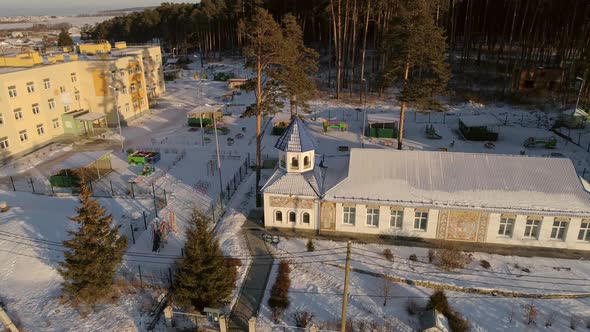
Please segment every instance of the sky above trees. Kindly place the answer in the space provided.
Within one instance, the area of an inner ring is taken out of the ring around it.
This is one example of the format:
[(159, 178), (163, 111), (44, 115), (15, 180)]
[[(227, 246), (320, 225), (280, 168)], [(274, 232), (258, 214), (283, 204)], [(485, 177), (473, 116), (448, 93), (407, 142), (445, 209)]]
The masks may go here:
[[(33, 15), (72, 15), (90, 13), (94, 13), (99, 11), (135, 7), (156, 6), (163, 2), (162, 0), (103, 0), (99, 1), (85, 0), (74, 1), (70, 0), (28, 0), (24, 1), (18, 0), (0, 0), (0, 16)], [(166, 2), (180, 3), (181, 2), (197, 2), (199, 1), (166, 0)]]

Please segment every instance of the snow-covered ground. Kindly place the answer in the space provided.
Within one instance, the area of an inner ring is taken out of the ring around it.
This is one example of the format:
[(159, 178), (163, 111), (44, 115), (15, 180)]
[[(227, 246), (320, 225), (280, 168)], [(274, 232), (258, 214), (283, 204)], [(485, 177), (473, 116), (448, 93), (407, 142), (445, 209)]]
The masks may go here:
[[(186, 127), (186, 113), (196, 106), (210, 101), (221, 103), (220, 97), (228, 92), (226, 83), (193, 79), (193, 74), (206, 72), (209, 78), (216, 72), (233, 70), (239, 76), (251, 77), (251, 73), (242, 69), (243, 61), (234, 59), (201, 68), (198, 62), (192, 63), (179, 80), (167, 83), (167, 91), (150, 113), (130, 122), (123, 130), (125, 148), (155, 150), (161, 152), (162, 160), (155, 165), (156, 173), (138, 185), (149, 192), (153, 186), (160, 195), (165, 191), (168, 204), (155, 218), (151, 198), (100, 198), (128, 238), (133, 226), (136, 243), (130, 243), (129, 252), (120, 271), (126, 279), (137, 278), (140, 266), (146, 284), (166, 285), (169, 280), (169, 268), (181, 252), (186, 224), (193, 206), (210, 214), (213, 205), (218, 219), (220, 204), (214, 205), (220, 192), (218, 173), (215, 164), (215, 142), (213, 136)], [(18, 317), (23, 327), (35, 331), (79, 330), (142, 330), (142, 298), (131, 294), (122, 296), (119, 301), (85, 317), (58, 302), (60, 278), (55, 269), (62, 253), (52, 245), (62, 241), (73, 224), (66, 219), (74, 213), (76, 199), (0, 191), (0, 201), (7, 201), (12, 208), (0, 217), (0, 294), (10, 314)], [(409, 110), (406, 116), (405, 148), (424, 150), (446, 149), (452, 151), (538, 155), (549, 156), (555, 152), (572, 159), (577, 170), (590, 169), (590, 158), (585, 149), (558, 137), (557, 149), (525, 149), (522, 142), (529, 137), (543, 138), (556, 135), (547, 130), (558, 113), (525, 110), (503, 105), (485, 106), (469, 103), (450, 107), (446, 113), (422, 114)], [(482, 289), (516, 290), (526, 293), (569, 293), (590, 292), (590, 287), (582, 280), (590, 277), (590, 268), (586, 261), (509, 257), (474, 254), (474, 260), (463, 273), (440, 271), (424, 261), (425, 249), (391, 247), (397, 257), (394, 262), (384, 261), (380, 254), (384, 247), (355, 245), (352, 267), (413, 280)], [(307, 263), (293, 265), (290, 309), (284, 316), (287, 324), (293, 325), (289, 315), (298, 308), (313, 311), (318, 322), (339, 319), (343, 272), (338, 266), (344, 264), (344, 249), (319, 251), (343, 246), (343, 243), (317, 242), (315, 256), (296, 258)], [(315, 100), (310, 103), (312, 113), (302, 113), (318, 144), (316, 164), (324, 157), (331, 175), (325, 180), (328, 187), (347, 173), (347, 153), (338, 151), (341, 145), (352, 147), (393, 148), (392, 140), (362, 139), (363, 112), (355, 110), (360, 106), (342, 104), (333, 100)], [(399, 330), (410, 330), (416, 326), (416, 318), (407, 315), (404, 309), (408, 296), (424, 303), (431, 289), (392, 282), (392, 299), (383, 307), (379, 279), (354, 272), (351, 277), (349, 316), (357, 320), (396, 324)], [(253, 164), (255, 153), (255, 119), (238, 117), (254, 99), (253, 94), (236, 95), (233, 105), (224, 107), (223, 123), (231, 130), (229, 136), (220, 136), (219, 142), (224, 190), (249, 157)], [(520, 305), (531, 300), (449, 292), (453, 306), (471, 321), (476, 330), (523, 330)], [(242, 168), (242, 181), (215, 228), (225, 254), (241, 258), (248, 255), (248, 248), (240, 229), (254, 203), (254, 176)], [(64, 146), (50, 151), (42, 151), (0, 168), (0, 177), (24, 173), (43, 183), (47, 182), (56, 161), (77, 152), (75, 148)], [(459, 115), (493, 115), (502, 124), (498, 127), (499, 137), (494, 149), (484, 148), (484, 142), (462, 141), (455, 132)], [(129, 179), (137, 178), (139, 167), (127, 165), (125, 153), (118, 148), (118, 136), (114, 133), (110, 135), (114, 171), (94, 186), (97, 191), (121, 193), (127, 191)], [(535, 300), (544, 315), (554, 308), (563, 308), (554, 330), (563, 329), (570, 313), (588, 318), (590, 303), (587, 299), (546, 299)], [(177, 218), (177, 230), (168, 235), (167, 242), (159, 252), (152, 252), (151, 224), (165, 219), (173, 212)], [(388, 100), (365, 106), (369, 119), (397, 120), (400, 106)], [(273, 147), (277, 138), (267, 130), (263, 139), (263, 158), (275, 159), (277, 154)], [(330, 131), (324, 135), (322, 128), (323, 119), (347, 122), (349, 132)], [(305, 240), (282, 241), (278, 249), (291, 252), (305, 251)], [(443, 138), (436, 140), (426, 139), (425, 127), (430, 121)], [(261, 324), (268, 323), (270, 315), (264, 299)], [(249, 259), (243, 259), (239, 274), (239, 285), (243, 279)], [(590, 129), (580, 133), (581, 146), (590, 141)], [(480, 259), (488, 260), (492, 267), (489, 272), (478, 265)], [(410, 253), (416, 253), (422, 262), (407, 262)], [(511, 324), (504, 320), (512, 309), (517, 312)], [(146, 231), (140, 214), (145, 210), (148, 216)], [(235, 138), (233, 145), (228, 143), (227, 137)], [(210, 137), (211, 143), (205, 143), (203, 137)], [(275, 270), (268, 286), (272, 286)], [(577, 132), (570, 135), (577, 141)]]
[[(590, 294), (590, 263), (586, 261), (532, 257), (528, 258), (477, 253), (471, 253), (472, 261), (462, 269), (447, 271), (428, 261), (426, 248), (421, 248), (365, 244), (352, 244), (351, 271), (347, 317), (357, 322), (374, 322), (381, 326), (388, 324), (395, 326), (395, 331), (407, 331), (419, 328), (418, 318), (405, 312), (407, 300), (413, 300), (424, 305), (437, 285), (454, 286), (467, 289), (516, 291), (522, 293), (542, 295)], [(321, 326), (327, 322), (336, 321), (340, 316), (346, 252), (345, 242), (315, 241), (315, 251), (302, 254), (306, 247), (307, 239), (283, 239), (273, 250), (277, 258), (286, 257), (291, 263), (291, 286), (289, 296), (291, 304), (278, 325), (295, 326), (291, 315), (296, 311), (305, 310), (315, 314), (315, 323)], [(555, 321), (549, 330), (562, 331), (569, 327), (571, 315), (576, 316), (582, 328), (590, 317), (590, 298), (574, 298), (536, 299), (487, 295), (465, 290), (465, 292), (446, 291), (450, 304), (470, 322), (473, 331), (540, 330), (545, 329), (546, 317), (557, 311)], [(268, 285), (258, 325), (265, 331), (269, 331), (272, 324), (270, 310), (267, 304), (270, 289), (276, 277), (275, 266)], [(521, 306), (532, 302), (540, 311), (536, 326), (528, 326), (523, 323), (523, 310)], [(405, 283), (385, 282), (383, 278), (353, 271), (356, 269), (406, 280)], [(431, 281), (429, 288), (411, 285), (412, 281)], [(395, 257), (390, 261), (382, 255), (384, 249), (390, 249)], [(387, 305), (383, 305), (385, 283), (390, 290)], [(490, 270), (479, 266), (482, 259), (490, 262)], [(418, 255), (418, 261), (413, 262), (408, 259), (410, 254)], [(511, 311), (514, 316), (510, 322)], [(524, 272), (527, 267), (531, 272)]]

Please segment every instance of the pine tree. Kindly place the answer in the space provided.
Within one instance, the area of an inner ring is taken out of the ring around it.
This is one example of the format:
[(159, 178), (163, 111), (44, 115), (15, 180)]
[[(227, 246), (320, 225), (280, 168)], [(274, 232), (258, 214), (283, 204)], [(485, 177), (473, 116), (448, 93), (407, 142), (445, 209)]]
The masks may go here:
[(58, 36), (58, 46), (70, 46), (74, 44), (72, 39), (69, 34), (67, 30), (63, 29), (62, 29)]
[(411, 103), (420, 109), (441, 109), (441, 104), (436, 98), (447, 92), (447, 86), (450, 75), (448, 66), (445, 62), (444, 55), (447, 47), (445, 38), (441, 29), (435, 23), (432, 4), (426, 0), (402, 0), (398, 15), (392, 21), (391, 28), (385, 35), (381, 48), (382, 56), (387, 60), (380, 78), (380, 87), (383, 89), (398, 81), (402, 81), (403, 85), (401, 92), (398, 96), (401, 106), (400, 120), (398, 138), (398, 149), (402, 149), (406, 104)]
[(228, 297), (234, 288), (237, 274), (235, 265), (230, 264), (223, 255), (218, 242), (210, 226), (211, 220), (194, 208), (186, 236), (186, 241), (184, 249), (185, 256), (180, 260), (174, 286), (174, 299), (181, 307), (190, 308), (202, 311), (204, 307), (212, 306)]
[(95, 200), (91, 198), (91, 192), (83, 181), (81, 184), (80, 205), (76, 210), (78, 215), (69, 219), (79, 225), (78, 230), (67, 232), (73, 237), (63, 242), (69, 250), (64, 253), (64, 261), (60, 263), (58, 271), (63, 278), (62, 289), (65, 298), (76, 304), (81, 303), (91, 305), (99, 302), (110, 295), (117, 267), (120, 263), (127, 246), (127, 241), (125, 237), (119, 237), (118, 228), (112, 228), (112, 216), (106, 214), (106, 210)]
[(282, 18), (283, 34), (286, 50), (284, 60), (282, 64), (282, 70), (278, 72), (278, 78), (285, 89), (285, 92), (290, 102), (290, 106), (291, 116), (294, 117), (296, 107), (307, 107), (305, 102), (312, 97), (316, 89), (315, 85), (309, 76), (317, 71), (317, 67), (319, 55), (315, 50), (305, 47), (303, 39), (303, 32), (295, 17), (295, 16), (288, 14)]
[[(284, 63), (286, 45), (279, 25), (268, 11), (260, 8), (256, 8), (254, 14), (246, 24), (243, 32), (247, 46), (243, 49), (247, 60), (246, 66), (255, 71), (256, 77), (243, 87), (247, 90), (255, 90), (256, 103), (248, 108), (244, 114), (246, 116), (256, 115), (256, 188), (260, 188), (261, 170), (262, 162), (261, 158), (262, 124), (262, 114), (271, 114), (277, 111), (281, 105), (280, 98), (283, 91), (281, 87), (276, 81), (277, 73), (280, 65)], [(260, 195), (256, 195), (257, 206), (261, 205)]]

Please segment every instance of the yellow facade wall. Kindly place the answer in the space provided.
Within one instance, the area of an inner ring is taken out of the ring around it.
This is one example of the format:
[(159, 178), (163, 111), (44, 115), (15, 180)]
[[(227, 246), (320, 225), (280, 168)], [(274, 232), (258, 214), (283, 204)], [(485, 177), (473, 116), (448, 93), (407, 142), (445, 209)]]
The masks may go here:
[(111, 47), (110, 43), (106, 42), (102, 43), (90, 44), (83, 44), (79, 45), (79, 49), (80, 53), (85, 54), (90, 54), (107, 53), (111, 52)]
[[(0, 164), (9, 157), (18, 156), (43, 146), (53, 139), (64, 134), (64, 123), (60, 120), (63, 113), (81, 110), (106, 114), (109, 125), (115, 127), (117, 123), (116, 109), (123, 123), (149, 110), (148, 96), (143, 57), (142, 54), (131, 54), (103, 61), (69, 61), (33, 67), (0, 74), (0, 140), (8, 136), (9, 148), (0, 150)], [(27, 132), (27, 140), (21, 143), (19, 135), (23, 131)], [(16, 119), (14, 113), (17, 108), (22, 112), (22, 119)], [(16, 88), (16, 96), (10, 97), (9, 88)], [(37, 125), (43, 125), (43, 132), (40, 136), (37, 132)], [(32, 83), (34, 91), (28, 92), (27, 83)], [(33, 104), (38, 106), (38, 114), (33, 114)], [(131, 91), (131, 83), (136, 87), (135, 93)], [(59, 125), (54, 129), (54, 122), (57, 118)], [(50, 80), (46, 89), (44, 80)], [(54, 106), (52, 110), (49, 106), (50, 100)], [(116, 94), (109, 86), (116, 87)]]

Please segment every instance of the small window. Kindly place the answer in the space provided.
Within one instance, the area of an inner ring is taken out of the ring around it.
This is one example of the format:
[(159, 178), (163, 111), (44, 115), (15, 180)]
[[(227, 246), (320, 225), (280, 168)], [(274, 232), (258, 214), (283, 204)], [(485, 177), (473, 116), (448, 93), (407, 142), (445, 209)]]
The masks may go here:
[(538, 217), (528, 217), (526, 223), (524, 235), (524, 237), (529, 238), (533, 238), (538, 239), (539, 232), (541, 223), (541, 219)]
[(309, 224), (310, 222), (310, 214), (306, 212), (302, 214), (302, 220), (303, 224)]
[(38, 115), (40, 112), (40, 108), (38, 103), (36, 103), (32, 105), (32, 112), (34, 115)]
[(130, 67), (128, 69), (128, 74), (131, 75), (133, 74), (133, 69), (134, 68)]
[(130, 104), (128, 103), (126, 103), (125, 106), (125, 111), (128, 112), (129, 112), (130, 108)]
[(401, 208), (391, 208), (390, 225), (391, 228), (397, 228), (401, 229), (402, 228), (403, 220), (403, 209)]
[(567, 228), (568, 222), (569, 221), (562, 220), (558, 220), (556, 219), (553, 223), (552, 229), (550, 237), (551, 239), (564, 240), (565, 232)]
[(143, 99), (140, 100), (140, 105), (143, 107), (145, 104), (145, 100)]
[(40, 124), (36, 126), (37, 132), (39, 136), (41, 136), (45, 133), (43, 124)]
[(138, 109), (139, 107), (139, 106), (137, 101), (134, 101), (133, 104), (134, 109)]
[(280, 211), (276, 211), (275, 214), (275, 222), (282, 222), (283, 220), (282, 212)]
[(35, 89), (34, 82), (29, 82), (26, 84), (27, 90), (27, 92), (30, 94), (35, 92)]
[(415, 211), (414, 229), (425, 231), (426, 231), (427, 227), (428, 219), (428, 212), (426, 211)]
[(289, 212), (289, 222), (294, 222), (292, 223), (296, 222), (296, 213), (294, 212)]
[(9, 148), (10, 145), (9, 144), (8, 137), (4, 137), (0, 138), (0, 150), (4, 150)]
[(343, 210), (343, 214), (344, 218), (343, 219), (343, 223), (347, 225), (355, 225), (356, 207), (344, 206)]
[(50, 79), (43, 79), (44, 90), (45, 89), (49, 89), (51, 88), (51, 84)]
[(23, 114), (21, 108), (18, 108), (13, 111), (14, 113), (15, 120), (19, 120), (23, 119)]
[(8, 90), (9, 96), (10, 98), (14, 98), (18, 96), (17, 91), (15, 86), (10, 86), (9, 88), (8, 86)]
[(130, 89), (132, 93), (136, 92), (136, 85), (132, 83), (130, 86)]
[(65, 93), (66, 91), (66, 90), (65, 86), (60, 86), (59, 90), (60, 88), (60, 93)]
[(117, 73), (116, 71), (112, 71), (111, 73), (111, 77), (114, 82), (117, 78)]
[(291, 169), (297, 169), (299, 168), (298, 163), (298, 157), (292, 157), (291, 162)]
[(64, 112), (66, 113), (70, 111), (71, 109), (70, 105), (64, 105)]
[(71, 82), (75, 83), (76, 81), (77, 83), (77, 77), (76, 73), (72, 73), (70, 74), (71, 78)]
[(141, 90), (143, 86), (141, 82), (138, 82), (138, 89)]
[(48, 106), (50, 110), (54, 110), (56, 107), (55, 100), (53, 99), (49, 99), (48, 102)]
[(4, 114), (0, 113), (0, 126), (4, 124), (4, 120), (3, 115)]
[(28, 139), (28, 135), (26, 130), (24, 130), (19, 132), (19, 138), (21, 142), (26, 142)]
[(74, 98), (76, 101), (80, 101), (80, 93), (79, 91), (75, 91), (74, 96)]
[(578, 236), (578, 240), (583, 241), (590, 241), (590, 220), (584, 219), (586, 220), (582, 220), (582, 221)]
[(369, 226), (373, 226), (378, 227), (379, 225), (379, 208), (367, 208), (367, 217), (366, 224)]
[(135, 69), (136, 73), (141, 73), (141, 67), (138, 65), (136, 65)]
[(498, 234), (500, 236), (511, 237), (512, 235), (513, 230), (515, 221), (515, 216), (511, 215), (502, 215), (500, 221), (499, 225)]
[(304, 159), (304, 168), (309, 168), (311, 165), (310, 161), (310, 157), (309, 156), (305, 156)]
[(52, 125), (54, 129), (58, 129), (60, 126), (59, 119), (55, 118), (57, 119), (53, 119), (52, 121)]
[(123, 94), (127, 94), (128, 92), (128, 90), (126, 86), (123, 86), (122, 91)]

